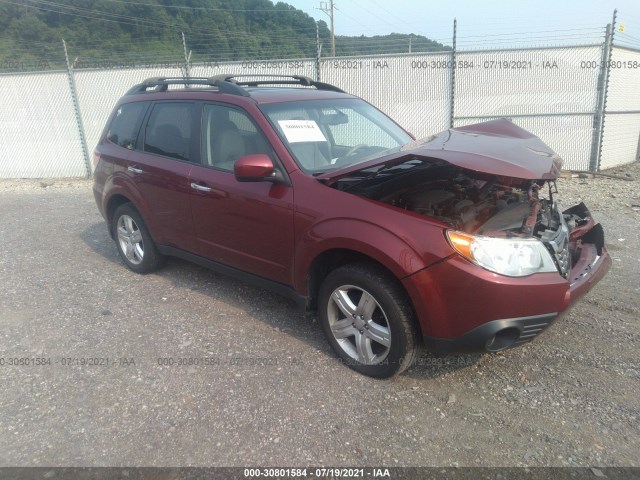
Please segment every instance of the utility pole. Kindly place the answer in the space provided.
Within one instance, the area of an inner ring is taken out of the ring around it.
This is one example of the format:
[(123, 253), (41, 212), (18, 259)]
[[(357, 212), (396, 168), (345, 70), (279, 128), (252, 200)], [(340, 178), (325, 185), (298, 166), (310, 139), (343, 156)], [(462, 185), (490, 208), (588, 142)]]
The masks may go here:
[(331, 56), (334, 57), (336, 56), (335, 42), (334, 23), (334, 11), (335, 7), (334, 4), (334, 0), (330, 0), (327, 2), (320, 2), (320, 10), (322, 11), (330, 17), (331, 42)]

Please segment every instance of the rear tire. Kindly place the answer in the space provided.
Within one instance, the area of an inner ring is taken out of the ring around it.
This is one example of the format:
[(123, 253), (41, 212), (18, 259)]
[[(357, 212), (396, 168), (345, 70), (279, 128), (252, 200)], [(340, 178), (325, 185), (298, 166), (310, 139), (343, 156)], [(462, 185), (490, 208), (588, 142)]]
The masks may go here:
[(115, 210), (112, 221), (112, 228), (114, 233), (116, 245), (119, 253), (126, 266), (134, 272), (142, 274), (153, 272), (162, 266), (164, 262), (164, 258), (158, 251), (139, 212), (135, 209), (131, 203), (127, 203), (120, 206)]
[(405, 291), (391, 275), (379, 266), (367, 264), (351, 264), (339, 268), (330, 273), (321, 286), (318, 299), (319, 318), (328, 341), (341, 360), (351, 368), (365, 375), (377, 378), (387, 378), (400, 374), (412, 365), (417, 355), (420, 338), (414, 314)]

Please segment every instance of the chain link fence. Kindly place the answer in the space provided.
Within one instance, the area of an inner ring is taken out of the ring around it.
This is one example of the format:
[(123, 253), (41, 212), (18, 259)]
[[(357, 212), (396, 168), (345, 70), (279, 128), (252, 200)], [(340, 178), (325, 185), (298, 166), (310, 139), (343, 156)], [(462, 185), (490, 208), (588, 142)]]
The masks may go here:
[(594, 131), (593, 119), (596, 112), (598, 69), (589, 67), (600, 62), (602, 46), (595, 46), (464, 52), (457, 55), (454, 127), (502, 117), (512, 118), (513, 122), (535, 134), (552, 147), (564, 159), (564, 169), (588, 170)]
[[(637, 161), (640, 127), (640, 50), (608, 44), (604, 43), (578, 46), (465, 51), (448, 50), (442, 52), (331, 58), (270, 60), (191, 64), (178, 62), (138, 67), (113, 65), (97, 68), (74, 68), (61, 72), (0, 74), (0, 87), (4, 93), (0, 108), (0, 178), (76, 177), (90, 174), (89, 155), (97, 143), (107, 118), (117, 100), (132, 86), (149, 77), (208, 77), (222, 73), (237, 74), (271, 74), (304, 75), (333, 84), (370, 102), (392, 117), (419, 138), (449, 128), (504, 117), (534, 133), (560, 154), (566, 169), (595, 171)], [(606, 61), (609, 48), (611, 61)]]
[(613, 167), (619, 164), (621, 159), (640, 159), (640, 51), (614, 46), (612, 53), (610, 65), (610, 75), (607, 93), (606, 112), (601, 151), (599, 162), (599, 168), (604, 169)]
[(0, 75), (0, 89), (2, 96), (0, 103), (0, 178), (23, 178), (80, 177), (88, 174), (67, 72), (45, 72), (16, 75)]
[(452, 56), (448, 52), (410, 55), (390, 56), (341, 57), (324, 59), (320, 62), (319, 76), (322, 81), (333, 84), (350, 93), (358, 96), (371, 103), (391, 117), (419, 138), (444, 130), (449, 127), (449, 117), (451, 69), (446, 67)]

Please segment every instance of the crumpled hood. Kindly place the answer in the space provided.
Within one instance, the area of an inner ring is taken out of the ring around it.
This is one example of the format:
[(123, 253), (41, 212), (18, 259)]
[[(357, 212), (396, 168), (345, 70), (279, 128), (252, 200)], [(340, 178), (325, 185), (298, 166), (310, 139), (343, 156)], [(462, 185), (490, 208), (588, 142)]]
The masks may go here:
[(408, 144), (391, 154), (372, 160), (349, 166), (316, 177), (326, 181), (336, 180), (357, 171), (383, 164), (398, 163), (412, 157), (438, 159), (466, 169), (497, 175), (531, 180), (544, 179), (553, 179), (558, 178), (562, 164), (562, 159), (536, 136), (504, 118), (446, 130), (435, 135)]

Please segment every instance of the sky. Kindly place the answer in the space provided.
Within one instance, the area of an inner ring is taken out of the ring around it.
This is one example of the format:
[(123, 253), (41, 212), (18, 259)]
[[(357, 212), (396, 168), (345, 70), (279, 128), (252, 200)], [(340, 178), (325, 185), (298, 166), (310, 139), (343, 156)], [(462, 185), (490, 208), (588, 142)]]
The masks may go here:
[[(528, 43), (537, 38), (544, 38), (546, 42), (570, 43), (574, 40), (599, 39), (603, 34), (606, 24), (610, 22), (614, 9), (618, 8), (618, 23), (622, 23), (624, 30), (619, 36), (640, 45), (640, 1), (636, 0), (538, 0), (525, 2), (514, 0), (452, 0), (446, 1), (410, 0), (335, 0), (335, 35), (382, 35), (394, 32), (419, 34), (446, 44), (451, 44), (453, 18), (457, 19), (458, 39), (462, 46), (480, 41), (521, 43), (526, 38)], [(287, 3), (306, 12), (317, 20), (325, 20), (329, 25), (329, 16), (320, 10), (321, 3), (328, 4), (330, 0), (282, 0)]]

